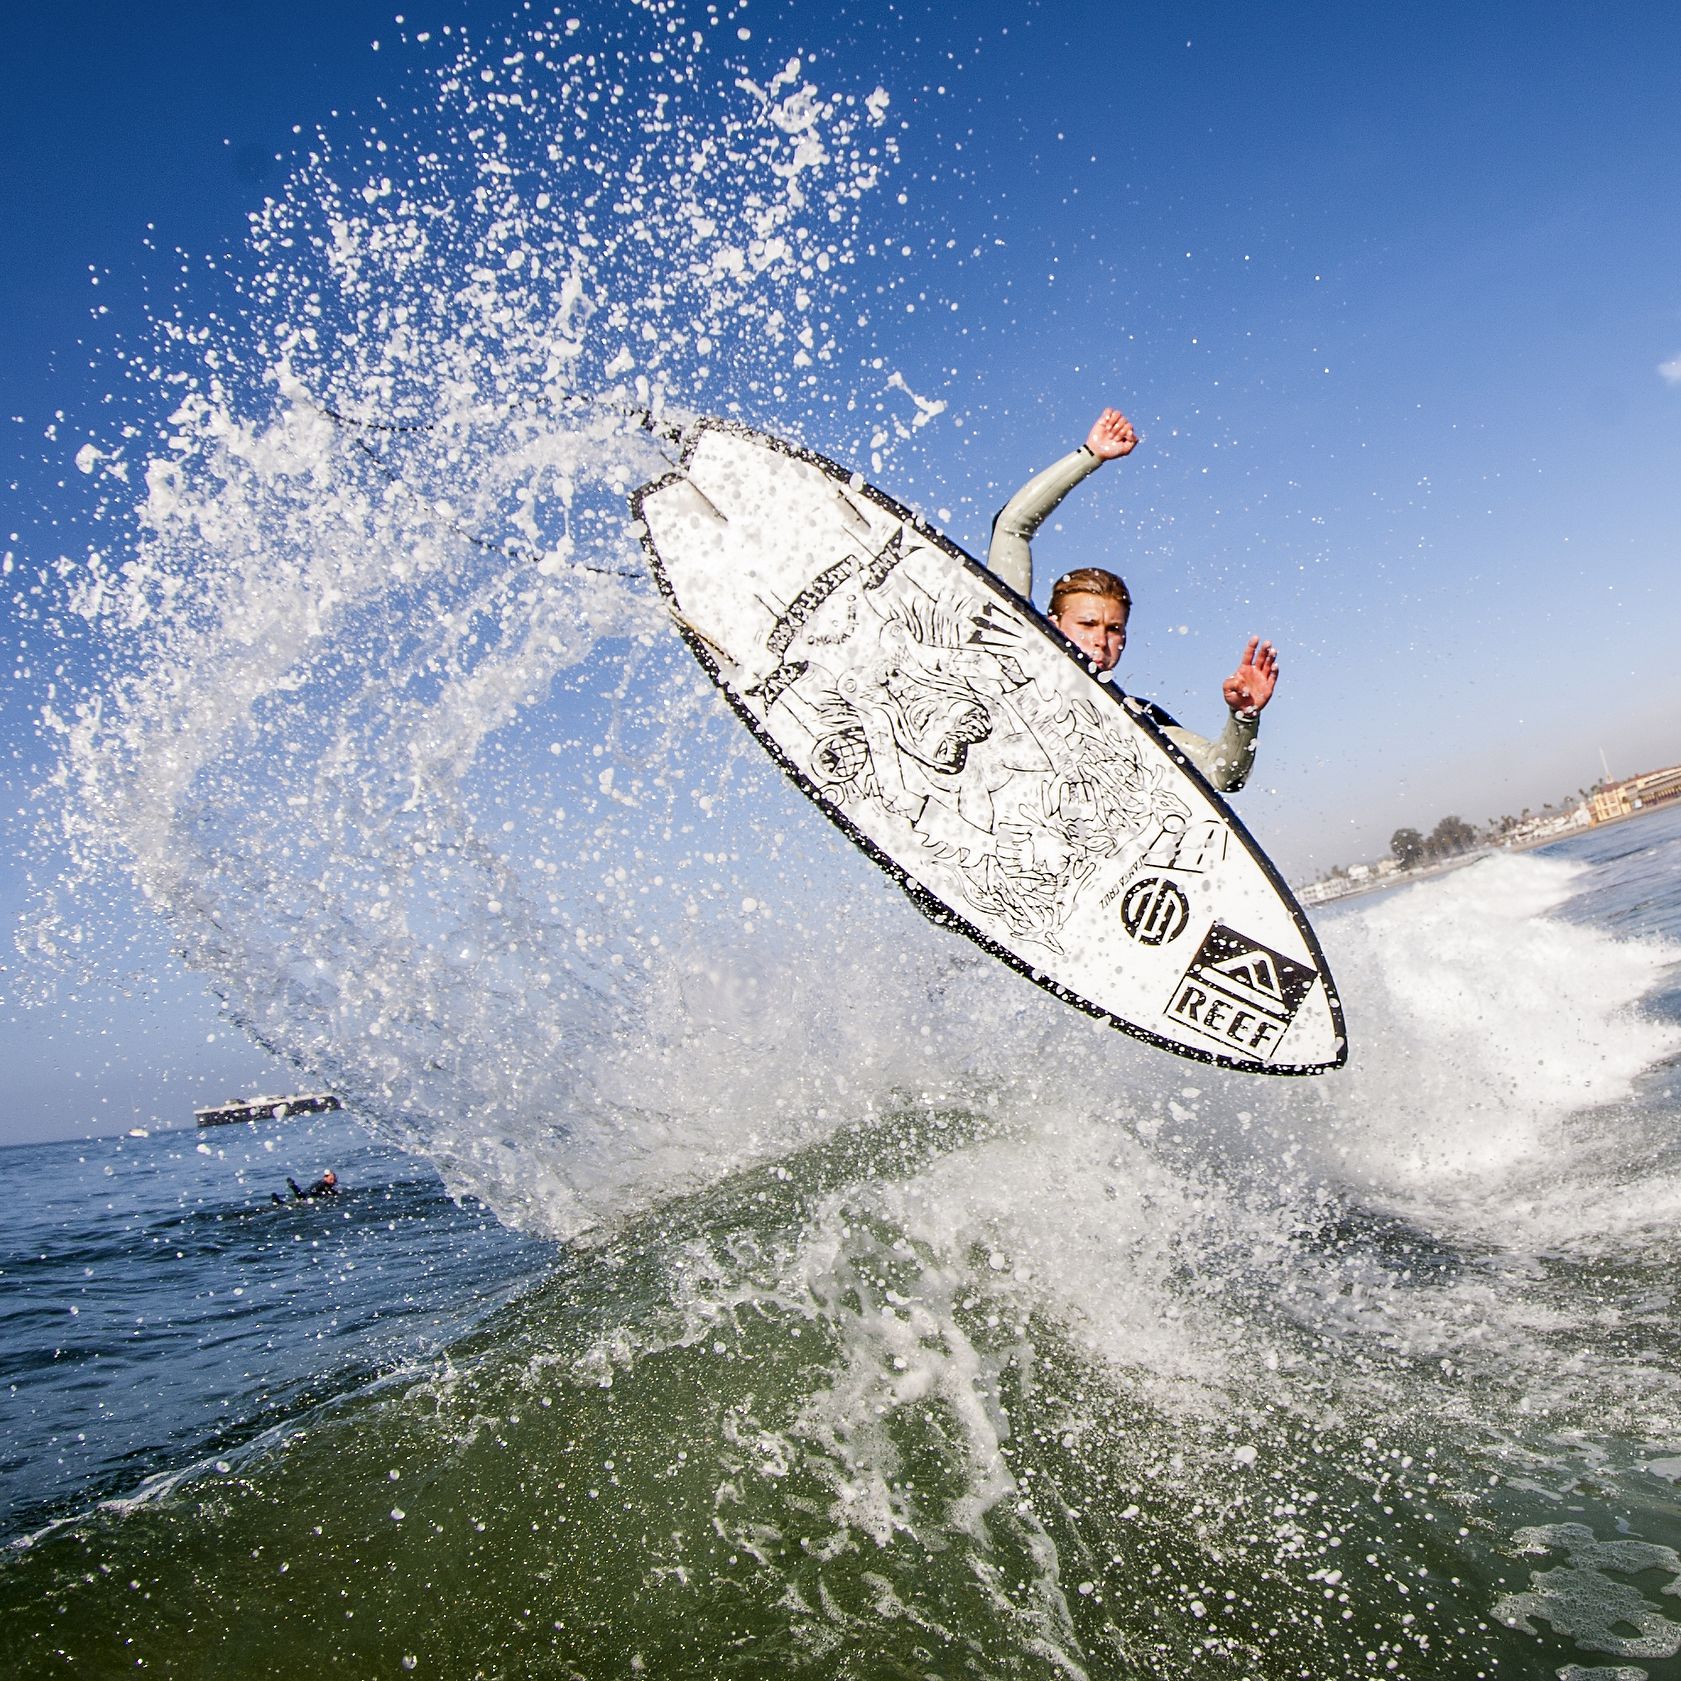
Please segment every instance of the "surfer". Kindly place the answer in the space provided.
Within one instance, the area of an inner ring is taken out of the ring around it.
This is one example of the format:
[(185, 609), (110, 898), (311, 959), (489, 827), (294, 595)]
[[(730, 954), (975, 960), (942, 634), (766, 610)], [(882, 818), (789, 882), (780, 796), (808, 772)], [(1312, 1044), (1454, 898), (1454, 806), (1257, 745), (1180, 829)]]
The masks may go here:
[[(1067, 493), (1105, 462), (1129, 455), (1139, 442), (1133, 426), (1121, 412), (1109, 407), (1102, 412), (1081, 447), (1034, 476), (1014, 494), (995, 519), (988, 557), (989, 567), (1024, 598), (1032, 597), (1031, 539)], [(1224, 729), (1213, 743), (1186, 729), (1153, 702), (1130, 696), (1127, 702), (1152, 720), (1193, 762), (1217, 790), (1227, 794), (1242, 788), (1255, 756), (1259, 714), (1271, 698), (1277, 684), (1278, 660), (1272, 644), (1250, 636), (1237, 670), (1222, 685), (1229, 715)], [(1047, 617), (1083, 652), (1099, 675), (1113, 671), (1125, 646), (1132, 599), (1122, 578), (1101, 568), (1085, 567), (1069, 573), (1054, 584)]]
[[(299, 1186), (295, 1179), (288, 1177), (287, 1182), (293, 1194), (294, 1199), (303, 1200), (332, 1197), (339, 1194), (337, 1177), (334, 1170), (327, 1169), (321, 1177), (306, 1189)], [(274, 1199), (277, 1203), (283, 1200), (275, 1193)]]

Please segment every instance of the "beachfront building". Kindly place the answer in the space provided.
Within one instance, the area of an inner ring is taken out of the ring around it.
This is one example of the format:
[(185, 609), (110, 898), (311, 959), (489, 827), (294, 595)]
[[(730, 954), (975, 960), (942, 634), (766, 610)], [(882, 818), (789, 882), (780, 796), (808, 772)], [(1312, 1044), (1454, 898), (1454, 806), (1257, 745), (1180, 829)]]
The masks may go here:
[(1590, 797), (1594, 822), (1609, 821), (1681, 796), (1681, 765), (1639, 774), (1620, 781), (1601, 785)]

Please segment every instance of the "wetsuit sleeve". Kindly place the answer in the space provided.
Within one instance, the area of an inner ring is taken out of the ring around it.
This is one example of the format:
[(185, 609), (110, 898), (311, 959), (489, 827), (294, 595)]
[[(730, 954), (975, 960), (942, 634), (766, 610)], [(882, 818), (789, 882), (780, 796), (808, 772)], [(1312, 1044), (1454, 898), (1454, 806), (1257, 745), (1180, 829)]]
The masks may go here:
[(1164, 731), (1197, 767), (1216, 790), (1222, 793), (1235, 793), (1243, 787), (1253, 763), (1257, 747), (1259, 717), (1244, 717), (1233, 711), (1219, 737), (1212, 742), (1175, 724)]
[(1034, 476), (1014, 494), (995, 518), (988, 554), (988, 567), (1021, 596), (1030, 599), (1032, 587), (1031, 539), (1049, 515), (1068, 493), (1101, 465), (1101, 459), (1084, 445)]

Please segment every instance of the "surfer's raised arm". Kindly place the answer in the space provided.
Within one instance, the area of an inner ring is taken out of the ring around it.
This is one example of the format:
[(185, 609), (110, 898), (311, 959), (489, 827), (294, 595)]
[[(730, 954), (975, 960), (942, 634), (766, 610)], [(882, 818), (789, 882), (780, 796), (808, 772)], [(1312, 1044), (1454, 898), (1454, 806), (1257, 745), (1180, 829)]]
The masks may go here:
[[(1033, 477), (1010, 500), (996, 518), (988, 558), (991, 569), (1022, 596), (1029, 597), (1032, 586), (1031, 539), (1068, 492), (1105, 462), (1130, 454), (1139, 441), (1133, 426), (1120, 411), (1107, 407), (1094, 423), (1083, 446)], [(1272, 644), (1251, 636), (1235, 672), (1221, 685), (1229, 716), (1219, 736), (1212, 741), (1185, 729), (1154, 703), (1130, 697), (1128, 705), (1149, 715), (1221, 793), (1235, 792), (1243, 786), (1255, 756), (1259, 714), (1272, 698), (1278, 679), (1278, 659)], [(1113, 572), (1085, 566), (1060, 579), (1053, 590), (1048, 611), (1049, 620), (1086, 655), (1092, 671), (1101, 677), (1115, 669), (1125, 645), (1132, 600), (1124, 582)]]
[(1165, 731), (1182, 748), (1219, 792), (1237, 792), (1245, 783), (1256, 752), (1259, 714), (1275, 692), (1279, 667), (1274, 645), (1251, 635), (1235, 672), (1223, 682), (1222, 693), (1230, 715), (1222, 732), (1212, 743), (1174, 724)]
[(1137, 446), (1137, 434), (1123, 413), (1107, 407), (1094, 423), (1083, 445), (1029, 480), (1010, 499), (995, 519), (988, 555), (988, 567), (1022, 596), (1031, 597), (1032, 581), (1031, 541), (1043, 522), (1071, 490), (1104, 463), (1127, 455)]

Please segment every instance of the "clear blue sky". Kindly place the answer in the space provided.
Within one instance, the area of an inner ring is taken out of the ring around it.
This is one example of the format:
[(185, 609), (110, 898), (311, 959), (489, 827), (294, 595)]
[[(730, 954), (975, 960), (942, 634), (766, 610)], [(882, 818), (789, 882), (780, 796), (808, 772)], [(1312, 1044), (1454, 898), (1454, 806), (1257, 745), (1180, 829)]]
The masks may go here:
[[(904, 160), (865, 230), (884, 254), (869, 332), (887, 368), (947, 410), (892, 457), (890, 489), (933, 510), (973, 549), (1016, 480), (1077, 440), (1105, 401), (1128, 408), (1145, 445), (1080, 493), (1040, 542), (1044, 568), (1117, 561), (1139, 598), (1124, 678), (1197, 725), (1250, 630), (1279, 642), (1286, 672), (1243, 813), (1295, 878), (1383, 852), (1394, 827), (1517, 811), (1593, 780), (1602, 747), (1617, 774), (1681, 760), (1670, 647), (1681, 624), (1681, 107), (1681, 8), (1655, 0), (1609, 8), (1499, 3), (1431, 12), (1369, 5), (831, 4), (753, 0), (739, 61), (760, 76), (797, 51), (824, 85), (888, 90)], [(20, 577), (81, 545), (70, 457), (111, 414), (111, 346), (142, 340), (144, 307), (178, 284), (177, 249), (238, 268), (247, 213), (284, 186), (299, 127), (352, 138), (380, 114), (424, 111), (418, 88), (445, 24), (495, 31), (514, 7), (488, 4), (65, 4), (12, 19), (0, 72), (0, 372), (10, 612)], [(181, 1118), (192, 1103), (266, 1080), (266, 1066), (170, 968), (159, 936), (126, 1005), (104, 998), (16, 1014), (25, 965), (6, 952), (0, 1037), (13, 1078), (0, 1139)], [(57, 651), (5, 624), (6, 653), (27, 674), (6, 700), (8, 808), (16, 814), (37, 771), (29, 722)], [(0, 874), (0, 905), (15, 917), (29, 890), (14, 870)], [(809, 442), (840, 453), (812, 421)]]

